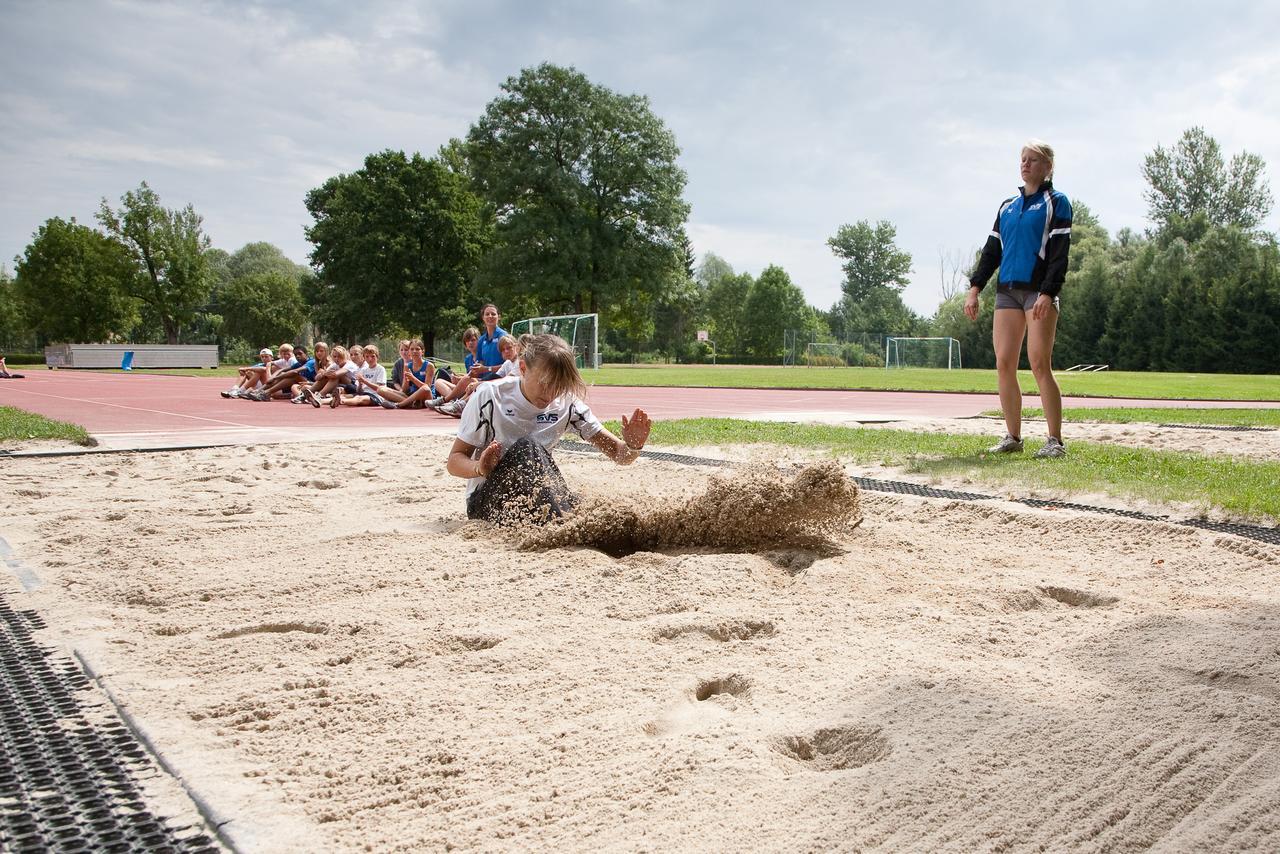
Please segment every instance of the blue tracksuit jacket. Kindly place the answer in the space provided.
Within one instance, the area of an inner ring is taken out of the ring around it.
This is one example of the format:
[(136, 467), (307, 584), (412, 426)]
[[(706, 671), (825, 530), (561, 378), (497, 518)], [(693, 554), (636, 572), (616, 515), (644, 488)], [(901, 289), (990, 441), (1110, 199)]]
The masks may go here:
[(1020, 188), (1018, 195), (1005, 200), (1001, 205), (976, 267), (970, 278), (971, 285), (983, 288), (994, 271), (1000, 269), (998, 286), (1036, 291), (1055, 297), (1062, 288), (1067, 269), (1072, 217), (1071, 205), (1067, 197), (1046, 181), (1037, 192), (1029, 196)]

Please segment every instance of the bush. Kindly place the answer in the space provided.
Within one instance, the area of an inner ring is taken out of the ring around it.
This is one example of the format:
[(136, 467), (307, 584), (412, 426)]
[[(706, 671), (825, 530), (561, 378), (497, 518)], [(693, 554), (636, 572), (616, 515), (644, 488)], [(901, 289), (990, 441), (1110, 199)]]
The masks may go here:
[(6, 364), (12, 365), (27, 364), (36, 364), (41, 365), (45, 364), (45, 358), (43, 353), (19, 352), (6, 352), (0, 351), (0, 356), (6, 360)]

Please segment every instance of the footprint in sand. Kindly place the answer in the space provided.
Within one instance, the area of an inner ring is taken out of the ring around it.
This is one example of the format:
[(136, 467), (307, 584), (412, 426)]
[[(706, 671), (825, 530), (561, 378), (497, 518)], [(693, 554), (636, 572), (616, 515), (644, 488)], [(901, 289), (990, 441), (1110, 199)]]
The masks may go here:
[(716, 723), (724, 720), (750, 699), (751, 683), (747, 678), (738, 674), (731, 674), (727, 676), (699, 681), (691, 694), (686, 694), (662, 714), (642, 727), (643, 731), (650, 736), (667, 736), (707, 729)]
[(892, 752), (892, 745), (879, 726), (862, 724), (847, 724), (841, 726), (819, 729), (807, 735), (791, 735), (775, 738), (771, 747), (784, 757), (797, 763), (806, 770), (823, 771), (835, 771), (853, 769), (884, 759)]
[(1049, 586), (1039, 586), (1038, 591), (1044, 595), (1063, 604), (1073, 607), (1106, 607), (1120, 602), (1119, 597), (1102, 594), (1097, 594), (1065, 587)]

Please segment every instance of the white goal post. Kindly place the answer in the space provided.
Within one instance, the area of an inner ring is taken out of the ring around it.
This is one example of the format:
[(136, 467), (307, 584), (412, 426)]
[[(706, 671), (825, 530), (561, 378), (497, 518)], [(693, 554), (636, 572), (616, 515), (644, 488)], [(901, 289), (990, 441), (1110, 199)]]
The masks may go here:
[(511, 326), (511, 334), (517, 337), (522, 334), (556, 334), (570, 344), (574, 351), (579, 368), (600, 368), (601, 358), (598, 343), (598, 314), (583, 314), (537, 317), (514, 322)]
[(952, 369), (962, 368), (960, 345), (958, 340), (948, 337), (887, 337), (885, 344), (885, 369), (911, 367), (932, 367)]

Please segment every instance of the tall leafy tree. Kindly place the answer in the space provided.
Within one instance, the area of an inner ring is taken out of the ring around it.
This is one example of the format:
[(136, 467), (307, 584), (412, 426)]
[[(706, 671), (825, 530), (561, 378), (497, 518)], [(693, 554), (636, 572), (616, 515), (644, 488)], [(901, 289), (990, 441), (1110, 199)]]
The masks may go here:
[(834, 236), (827, 241), (835, 256), (841, 259), (845, 277), (842, 287), (845, 298), (856, 304), (886, 289), (899, 294), (909, 282), (912, 260), (910, 254), (896, 247), (896, 229), (890, 222), (882, 220), (873, 225), (868, 221), (862, 220), (852, 225), (841, 225)]
[(202, 229), (202, 219), (190, 204), (180, 210), (162, 208), (158, 195), (144, 181), (137, 190), (124, 193), (118, 210), (113, 210), (104, 197), (97, 217), (104, 230), (128, 249), (140, 274), (133, 295), (147, 305), (162, 324), (166, 343), (177, 344), (182, 327), (192, 322), (198, 309), (207, 303), (212, 284), (205, 255), (211, 241)]
[(268, 242), (250, 242), (227, 257), (226, 263), (228, 275), (233, 279), (249, 275), (273, 273), (300, 281), (309, 273), (307, 268), (296, 263), (287, 257), (278, 247)]
[(765, 361), (772, 361), (781, 355), (784, 343), (784, 331), (788, 329), (812, 329), (815, 325), (814, 313), (805, 300), (803, 292), (793, 284), (788, 274), (778, 265), (769, 265), (750, 287), (744, 306), (744, 347), (752, 356)]
[(232, 280), (221, 292), (220, 299), (224, 332), (257, 346), (273, 346), (280, 341), (292, 341), (307, 318), (296, 269), (288, 272), (277, 270), (247, 273)]
[(430, 353), (438, 331), (452, 331), (453, 321), (441, 322), (465, 304), (467, 290), (490, 240), (492, 227), (483, 202), (470, 190), (467, 179), (438, 160), (386, 150), (367, 157), (361, 170), (332, 178), (306, 196), (306, 205), (314, 221), (305, 233), (314, 246), (311, 259), (318, 276), (306, 289), (316, 309), (316, 321), (331, 334), (353, 337), (375, 334), (396, 326), (421, 332)]
[(31, 328), (43, 342), (89, 343), (106, 341), (127, 331), (137, 318), (135, 299), (130, 296), (139, 274), (129, 251), (118, 242), (75, 221), (52, 218), (42, 225), (18, 262), (14, 291)]
[(1143, 195), (1148, 205), (1148, 216), (1158, 231), (1163, 231), (1178, 220), (1188, 220), (1197, 214), (1203, 214), (1210, 225), (1233, 225), (1248, 231), (1259, 227), (1272, 208), (1273, 198), (1264, 174), (1265, 162), (1258, 155), (1243, 151), (1233, 156), (1228, 164), (1224, 159), (1219, 143), (1201, 127), (1193, 127), (1184, 132), (1178, 143), (1170, 149), (1159, 146), (1145, 158), (1142, 173), (1149, 186)]
[(638, 286), (653, 295), (674, 281), (670, 272), (684, 263), (682, 228), (689, 210), (682, 198), (686, 175), (676, 162), (679, 151), (674, 137), (641, 95), (622, 95), (592, 82), (576, 69), (545, 63), (508, 79), (468, 134), (466, 149), (471, 173), (481, 194), (495, 207), (498, 237), (484, 269), (484, 282), (508, 292), (532, 291), (547, 311), (594, 311), (603, 305), (633, 303), (630, 291)]
[(709, 252), (704, 254), (703, 258), (695, 270), (695, 278), (704, 289), (708, 288), (715, 282), (726, 276), (734, 275), (734, 269), (725, 259), (713, 253)]
[(19, 312), (19, 302), (13, 278), (6, 267), (0, 264), (0, 348), (12, 347), (27, 331), (24, 321)]
[(720, 354), (745, 354), (745, 343), (747, 332), (746, 300), (755, 281), (749, 273), (736, 274), (729, 273), (722, 275), (708, 286), (705, 304), (711, 338)]

